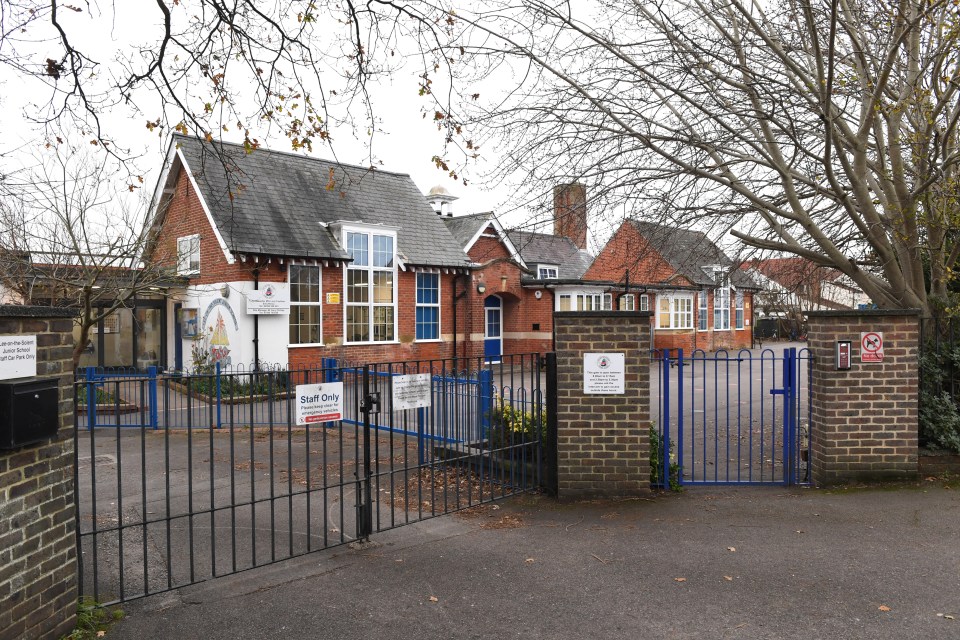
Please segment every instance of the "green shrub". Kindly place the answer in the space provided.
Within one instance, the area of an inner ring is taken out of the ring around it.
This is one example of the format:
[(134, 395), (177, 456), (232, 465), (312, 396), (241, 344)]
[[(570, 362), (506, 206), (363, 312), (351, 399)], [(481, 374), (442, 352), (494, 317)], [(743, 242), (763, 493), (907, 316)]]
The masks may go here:
[(668, 475), (668, 482), (664, 484), (663, 479), (664, 466), (663, 462), (663, 442), (660, 434), (655, 425), (651, 425), (649, 430), (650, 450), (650, 482), (651, 486), (668, 486), (671, 491), (679, 491), (682, 487), (680, 483), (679, 472), (679, 466), (674, 461), (676, 456), (671, 452)]
[(525, 411), (510, 404), (502, 396), (496, 396), (493, 401), (493, 407), (490, 412), (490, 439), (492, 448), (501, 448), (530, 443), (537, 441), (544, 442), (546, 434), (546, 409), (540, 409), (539, 419), (535, 418), (534, 412)]
[(959, 384), (949, 372), (960, 372), (960, 346), (952, 346), (937, 352), (931, 345), (924, 349), (920, 358), (919, 421), (919, 438), (921, 443), (932, 447), (960, 453), (960, 410), (957, 405), (957, 400), (950, 391)]
[[(107, 404), (114, 404), (116, 400), (115, 396), (111, 393), (99, 386), (94, 386), (95, 390), (96, 404), (100, 405)], [(77, 399), (77, 405), (83, 405), (87, 404), (88, 398), (88, 387), (85, 383), (78, 386)]]

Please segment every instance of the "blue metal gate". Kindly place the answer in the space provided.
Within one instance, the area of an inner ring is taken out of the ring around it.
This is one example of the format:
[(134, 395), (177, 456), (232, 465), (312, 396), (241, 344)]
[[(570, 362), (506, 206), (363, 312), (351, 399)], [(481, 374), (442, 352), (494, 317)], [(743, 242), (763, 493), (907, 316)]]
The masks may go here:
[(808, 350), (789, 347), (776, 354), (772, 349), (709, 353), (699, 350), (686, 357), (682, 350), (654, 352), (653, 399), (660, 460), (663, 467), (658, 475), (661, 486), (678, 485), (762, 484), (792, 485), (808, 483), (811, 454), (809, 435), (810, 414), (809, 385), (812, 358)]

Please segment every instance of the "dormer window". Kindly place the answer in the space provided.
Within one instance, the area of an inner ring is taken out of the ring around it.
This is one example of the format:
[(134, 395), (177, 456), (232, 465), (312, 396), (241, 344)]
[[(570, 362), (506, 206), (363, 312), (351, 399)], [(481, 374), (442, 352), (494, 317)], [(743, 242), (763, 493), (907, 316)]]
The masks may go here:
[(554, 279), (558, 279), (558, 265), (540, 264), (538, 267), (538, 280)]

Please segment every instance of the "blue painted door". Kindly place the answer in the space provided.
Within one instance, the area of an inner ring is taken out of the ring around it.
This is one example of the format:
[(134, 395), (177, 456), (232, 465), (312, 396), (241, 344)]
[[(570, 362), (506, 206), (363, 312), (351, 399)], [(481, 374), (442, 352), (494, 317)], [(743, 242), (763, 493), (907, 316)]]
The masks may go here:
[(496, 363), (500, 362), (502, 353), (502, 302), (500, 298), (494, 295), (487, 297), (484, 303), (485, 311), (485, 323), (484, 354), (486, 362)]

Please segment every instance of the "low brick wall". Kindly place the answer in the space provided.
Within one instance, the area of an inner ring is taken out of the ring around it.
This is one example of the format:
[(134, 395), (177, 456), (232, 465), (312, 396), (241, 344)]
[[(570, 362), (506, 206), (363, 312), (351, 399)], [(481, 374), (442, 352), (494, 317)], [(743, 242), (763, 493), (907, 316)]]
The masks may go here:
[(939, 453), (931, 454), (925, 454), (921, 452), (918, 459), (919, 473), (924, 477), (950, 475), (960, 475), (960, 454)]
[[(808, 346), (814, 356), (811, 387), (811, 432), (813, 482), (820, 486), (856, 481), (916, 479), (918, 471), (918, 379), (919, 313), (907, 311), (824, 311), (810, 313), (808, 323)], [(861, 335), (864, 331), (883, 334), (883, 362), (861, 362)], [(851, 366), (850, 370), (836, 370), (835, 344), (842, 339), (852, 342)]]
[[(649, 492), (649, 467), (650, 387), (649, 372), (650, 312), (559, 312), (554, 315), (557, 361), (557, 489), (559, 498), (606, 496), (634, 496)], [(624, 393), (611, 396), (584, 393), (584, 355), (588, 353), (623, 353), (625, 357)]]
[(72, 311), (39, 307), (0, 306), (0, 335), (37, 335), (37, 377), (59, 377), (59, 430), (56, 438), (36, 445), (9, 451), (0, 450), (0, 640), (25, 638), (45, 640), (59, 638), (72, 630), (75, 624), (78, 593), (77, 588), (76, 529), (74, 505), (74, 464), (72, 366), (73, 334)]

